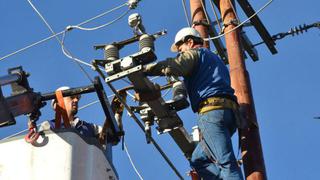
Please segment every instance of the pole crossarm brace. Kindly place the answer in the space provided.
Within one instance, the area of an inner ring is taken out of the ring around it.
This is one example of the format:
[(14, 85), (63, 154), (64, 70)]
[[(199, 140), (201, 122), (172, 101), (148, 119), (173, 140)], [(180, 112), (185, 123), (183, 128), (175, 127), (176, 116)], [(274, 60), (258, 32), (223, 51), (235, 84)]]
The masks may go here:
[[(277, 53), (277, 49), (275, 47), (275, 42), (263, 24), (258, 16), (256, 15), (250, 20), (252, 24), (255, 28), (265, 43), (272, 54), (276, 54)], [(252, 16), (255, 12), (251, 5), (250, 4), (247, 0), (237, 0), (240, 6), (248, 17)]]
[[(275, 48), (275, 44), (276, 44), (274, 39), (269, 33), (266, 28), (263, 24), (257, 14), (250, 19), (250, 23), (245, 24), (241, 27), (250, 26), (254, 26), (254, 27), (260, 36), (263, 41), (263, 42), (258, 44), (260, 44), (265, 43), (268, 48), (272, 54), (276, 54), (277, 53), (277, 49)], [(255, 61), (259, 60), (258, 52), (255, 48), (255, 44), (252, 43), (243, 30), (240, 30), (240, 35), (241, 41), (243, 48), (251, 58), (254, 62)], [(243, 10), (247, 17), (250, 17), (255, 14), (255, 11), (247, 0), (237, 0), (238, 3)], [(219, 4), (220, 0), (213, 0), (214, 4), (220, 9), (220, 5)], [(212, 23), (214, 29), (214, 26), (220, 23), (216, 21)], [(219, 54), (222, 58), (221, 54), (221, 50), (219, 51), (218, 49)], [(225, 59), (221, 58), (227, 63), (228, 63)], [(217, 49), (219, 48), (215, 45)]]

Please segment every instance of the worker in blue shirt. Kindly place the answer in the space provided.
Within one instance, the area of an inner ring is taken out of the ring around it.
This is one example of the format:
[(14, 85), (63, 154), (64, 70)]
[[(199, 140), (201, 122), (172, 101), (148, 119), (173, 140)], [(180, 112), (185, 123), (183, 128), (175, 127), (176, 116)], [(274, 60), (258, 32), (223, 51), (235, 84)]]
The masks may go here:
[(238, 107), (237, 103), (237, 99), (231, 86), (229, 72), (222, 60), (215, 54), (209, 50), (203, 47), (203, 40), (198, 32), (193, 28), (188, 27), (181, 29), (176, 35), (171, 50), (180, 54), (175, 58), (169, 58), (160, 62), (146, 65), (144, 69), (146, 75), (155, 76), (183, 76), (185, 84), (193, 111), (198, 114), (198, 126), (200, 130), (201, 138), (194, 151), (190, 160), (191, 167), (194, 168), (198, 175), (205, 180), (223, 179), (228, 180), (242, 180), (243, 176), (234, 154), (232, 146), (231, 137), (237, 129), (238, 121), (238, 117), (235, 113)]

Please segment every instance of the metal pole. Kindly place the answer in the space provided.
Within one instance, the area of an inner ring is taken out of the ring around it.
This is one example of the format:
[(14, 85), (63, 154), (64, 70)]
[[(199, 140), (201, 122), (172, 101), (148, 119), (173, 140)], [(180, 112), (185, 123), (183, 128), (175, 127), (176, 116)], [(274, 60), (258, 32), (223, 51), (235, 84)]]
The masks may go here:
[[(68, 96), (84, 94), (88, 93), (95, 92), (95, 88), (94, 85), (88, 85), (90, 86), (85, 86), (76, 88), (66, 89), (68, 90), (63, 90), (62, 93), (64, 97)], [(43, 94), (41, 95), (41, 99), (42, 101), (46, 101), (51, 100), (56, 98), (55, 92), (51, 92), (49, 93)]]
[[(257, 123), (257, 119), (254, 104), (251, 87), (249, 75), (244, 60), (241, 45), (239, 33), (239, 29), (238, 29), (230, 33), (225, 36), (226, 45), (229, 62), (230, 70), (231, 82), (232, 86), (235, 90), (235, 93), (238, 98), (238, 102), (240, 105), (240, 109), (243, 115), (246, 119), (249, 125), (248, 129), (242, 130), (239, 135), (241, 138), (241, 144), (242, 154), (244, 166), (245, 175), (247, 180), (262, 180), (267, 179), (266, 174), (261, 143), (260, 140), (259, 129)], [(231, 22), (236, 19), (236, 15), (232, 8), (231, 0), (221, 0), (219, 1), (221, 15), (224, 24), (228, 24), (225, 28), (225, 33), (232, 29), (237, 25)]]
[(11, 74), (4, 76), (0, 77), (0, 86), (2, 86), (12, 83), (20, 81), (22, 79), (20, 74)]
[[(203, 1), (204, 0), (190, 0), (190, 7), (191, 13), (192, 25), (200, 34), (202, 38), (208, 38), (208, 27), (205, 25), (198, 22), (206, 22), (206, 19), (203, 7), (202, 8), (202, 3), (205, 5)], [(208, 40), (204, 42), (204, 47), (208, 48), (208, 49), (210, 48)]]

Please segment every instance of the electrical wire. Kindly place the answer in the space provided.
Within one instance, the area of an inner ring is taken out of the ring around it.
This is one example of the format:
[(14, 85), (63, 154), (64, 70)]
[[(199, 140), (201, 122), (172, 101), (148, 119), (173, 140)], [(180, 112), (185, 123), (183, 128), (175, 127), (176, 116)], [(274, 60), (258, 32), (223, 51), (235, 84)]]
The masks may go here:
[[(14, 134), (13, 134), (1, 139), (2, 140), (8, 139), (16, 136), (28, 131), (30, 129), (27, 129), (23, 130)], [(40, 125), (37, 125), (38, 128)]]
[(126, 91), (127, 94), (134, 99), (137, 98), (135, 96), (130, 93)]
[[(80, 62), (82, 61), (78, 59), (73, 57), (69, 51), (65, 48), (63, 43), (58, 37), (50, 25), (38, 10), (33, 4), (31, 1), (32, 0), (26, 0), (28, 1), (30, 5), (33, 9), (38, 15), (45, 24), (50, 31), (54, 36), (61, 46), (63, 47), (64, 53), (66, 55), (68, 54), (67, 58), (68, 57), (73, 60), (74, 60), (81, 70), (92, 83), (93, 83), (93, 81), (89, 74), (87, 73), (81, 65)], [(90, 65), (91, 67), (93, 66), (91, 65)]]
[[(117, 97), (119, 100), (124, 106), (126, 108), (129, 115), (137, 124), (144, 133), (145, 129), (144, 131), (144, 125), (142, 124), (134, 113), (131, 109), (123, 99), (117, 92), (117, 91), (110, 82), (107, 82), (107, 84), (109, 87)], [(155, 147), (167, 163), (175, 173), (180, 179), (184, 179), (183, 178), (179, 172), (176, 168), (172, 163), (165, 153), (163, 151), (156, 141), (155, 141), (151, 135), (150, 140)]]
[(191, 27), (191, 25), (187, 11), (186, 5), (186, 1), (184, 0), (180, 1), (182, 2), (184, 12), (188, 26)]
[[(26, 50), (32, 47), (47, 41), (57, 36), (62, 34), (67, 31), (69, 31), (72, 29), (64, 28), (66, 29), (62, 31), (48, 37), (36, 42), (29, 45), (25, 47), (8, 54), (0, 58), (0, 61)], [(128, 3), (124, 3), (114, 8), (100, 14), (84, 21), (76, 25), (77, 26), (81, 26), (90, 22), (94, 20), (104, 16), (108, 14), (125, 6), (129, 4)]]
[(144, 180), (143, 179), (136, 167), (134, 163), (133, 162), (128, 150), (126, 143), (124, 143), (124, 149), (127, 155), (131, 165), (138, 176), (139, 176), (140, 180)]
[[(63, 49), (64, 54), (71, 58), (71, 59), (76, 60), (75, 63), (76, 61), (81, 68), (81, 65), (79, 63), (80, 60), (76, 58), (72, 57), (71, 53), (66, 49), (63, 43), (57, 36), (57, 35), (48, 23), (37, 9), (32, 3), (30, 0), (27, 0), (31, 6), (34, 10), (39, 16), (46, 25), (53, 35), (53, 37), (55, 37), (62, 47)], [(175, 170), (176, 174), (180, 177), (182, 177), (176, 170), (172, 165), (170, 161), (168, 162), (169, 158), (168, 160), (167, 158), (162, 151), (159, 151), (162, 155), (167, 161), (171, 167)], [(155, 143), (155, 141), (151, 138), (152, 143), (156, 146), (158, 150), (161, 150), (159, 146)], [(136, 169), (137, 168), (134, 168), (136, 172), (139, 176), (141, 178), (142, 178), (141, 176)], [(63, 39), (65, 38), (65, 32), (64, 34)], [(89, 75), (88, 78), (92, 81)], [(100, 28), (103, 26), (100, 26), (96, 28)], [(127, 151), (126, 151), (129, 156), (128, 157), (130, 156)], [(90, 65), (91, 67), (93, 66), (91, 65)], [(135, 165), (133, 164), (132, 164), (133, 166)], [(131, 159), (130, 161), (132, 162)], [(0, 60), (2, 60), (1, 58)], [(110, 84), (109, 85), (110, 87)], [(132, 116), (132, 113), (131, 114)]]
[(232, 29), (220, 35), (213, 37), (209, 38), (205, 38), (204, 41), (207, 41), (217, 39), (222, 37), (234, 31), (240, 27), (248, 21), (250, 20), (258, 14), (263, 10), (269, 5), (271, 4), (273, 0), (271, 0), (269, 1), (257, 11), (251, 16), (247, 19), (242, 22), (238, 25)]
[(90, 64), (84, 61), (77, 58), (76, 58), (70, 54), (70, 52), (66, 49), (64, 44), (66, 36), (66, 32), (64, 32), (62, 36), (61, 45), (61, 49), (64, 55), (69, 58), (79, 63), (83, 64), (92, 68), (94, 67)]
[(87, 28), (79, 26), (70, 26), (66, 28), (73, 28), (82, 30), (86, 31), (90, 31), (97, 30), (104, 27), (108, 26), (114, 23), (122, 18), (126, 15), (128, 14), (131, 9), (129, 9), (126, 11), (118, 17), (115, 19), (109, 22), (99, 26), (91, 28)]
[(222, 31), (222, 28), (220, 23), (215, 7), (214, 9), (214, 5), (213, 0), (210, 0), (210, 3), (215, 16), (216, 20), (217, 23), (221, 34)]
[[(73, 56), (70, 51), (67, 50), (64, 44), (64, 42), (66, 34), (67, 31), (64, 31), (63, 36), (61, 41), (56, 35), (55, 37), (59, 43), (60, 43), (63, 54), (70, 59), (74, 60), (78, 65), (79, 67), (84, 73), (91, 82), (93, 83), (93, 81), (89, 75), (83, 68), (80, 64), (81, 63), (90, 67), (93, 68), (93, 66), (92, 65), (81, 60)], [(91, 28), (84, 28), (80, 26), (68, 26), (67, 29), (73, 28), (77, 28), (82, 30), (86, 30), (88, 31), (100, 29), (100, 28), (105, 27), (114, 23), (124, 17), (131, 9), (128, 10), (117, 18), (107, 23), (97, 27)], [(27, 0), (29, 3), (39, 16), (46, 25), (53, 35), (57, 34), (53, 31), (53, 30), (49, 24), (37, 9), (32, 3), (30, 0)]]
[(75, 26), (81, 26), (90, 22), (94, 20), (104, 16), (116, 10), (128, 5), (127, 1), (126, 3), (125, 3), (114, 8), (98, 15), (82, 22)]
[(204, 4), (202, 0), (200, 0), (202, 8), (204, 12), (208, 25), (212, 24), (211, 23), (207, 12)]
[(99, 100), (95, 100), (97, 101), (94, 101), (85, 105), (78, 108), (78, 110), (81, 110), (95, 104), (101, 101)]
[[(211, 21), (209, 17), (204, 4), (202, 0), (200, 1), (201, 3), (201, 5), (203, 9), (207, 22), (210, 27), (211, 27)], [(209, 37), (210, 38), (211, 38), (210, 34)]]
[[(74, 58), (76, 57), (70, 55), (70, 51), (69, 53), (65, 48), (64, 42), (65, 42), (66, 35), (67, 31), (63, 33), (62, 39), (61, 43), (62, 41), (63, 46), (61, 46), (61, 49), (64, 55), (69, 58), (82, 64), (89, 66), (90, 66), (93, 70), (94, 66), (88, 63), (84, 62), (84, 61), (77, 58)], [(124, 79), (120, 79), (123, 81), (130, 85), (131, 85), (131, 83)], [(129, 93), (132, 97), (134, 95), (132, 95)], [(102, 68), (99, 69), (103, 70)]]

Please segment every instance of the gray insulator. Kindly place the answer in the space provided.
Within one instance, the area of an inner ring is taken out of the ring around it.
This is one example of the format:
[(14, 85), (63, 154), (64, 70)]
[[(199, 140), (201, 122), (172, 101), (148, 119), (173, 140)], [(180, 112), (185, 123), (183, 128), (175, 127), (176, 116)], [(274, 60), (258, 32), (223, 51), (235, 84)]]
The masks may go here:
[(139, 49), (140, 51), (145, 48), (147, 47), (152, 49), (153, 51), (155, 50), (154, 47), (154, 37), (147, 34), (144, 34), (140, 37), (139, 42)]
[(183, 96), (185, 98), (187, 97), (187, 93), (186, 89), (184, 85), (181, 81), (178, 81), (174, 83), (173, 86), (173, 90), (172, 88), (173, 94), (173, 99), (178, 98), (180, 97), (178, 96)]
[(119, 51), (117, 47), (113, 45), (107, 45), (104, 50), (105, 50), (105, 59), (108, 60), (115, 60), (119, 59)]

